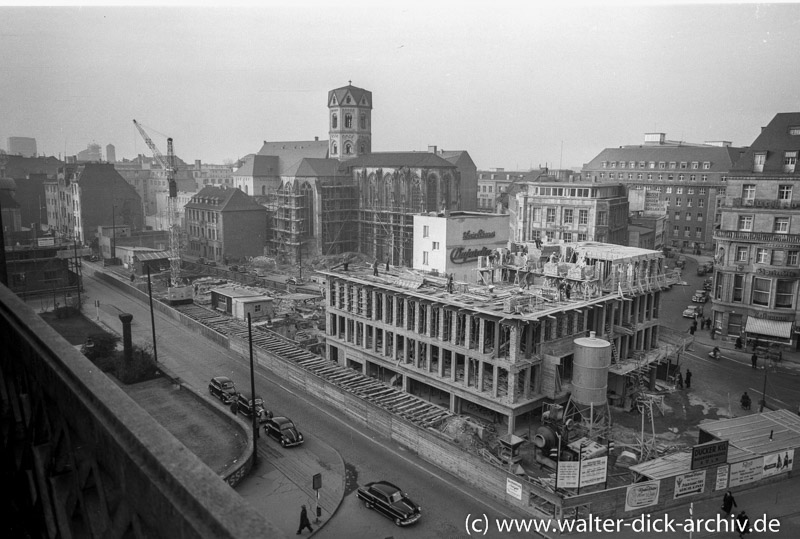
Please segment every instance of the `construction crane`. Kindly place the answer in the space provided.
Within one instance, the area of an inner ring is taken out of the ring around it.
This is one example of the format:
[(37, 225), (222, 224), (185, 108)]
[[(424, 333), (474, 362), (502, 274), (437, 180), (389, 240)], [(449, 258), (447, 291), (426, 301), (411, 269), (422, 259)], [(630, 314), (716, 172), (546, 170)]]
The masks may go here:
[(165, 170), (168, 186), (168, 215), (169, 237), (170, 283), (169, 298), (171, 302), (178, 302), (186, 299), (187, 289), (191, 292), (191, 287), (181, 287), (180, 227), (177, 206), (177, 185), (175, 179), (176, 168), (174, 163), (173, 138), (167, 138), (167, 154), (166, 159), (157, 147), (142, 126), (134, 119), (133, 122), (139, 132), (152, 152), (156, 161)]

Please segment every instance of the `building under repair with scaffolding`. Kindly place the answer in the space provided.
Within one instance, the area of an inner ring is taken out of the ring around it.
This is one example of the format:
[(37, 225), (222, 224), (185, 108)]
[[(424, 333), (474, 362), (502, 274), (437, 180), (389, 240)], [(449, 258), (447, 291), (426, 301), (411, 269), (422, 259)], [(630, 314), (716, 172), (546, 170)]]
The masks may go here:
[[(498, 248), (496, 255), (479, 257), (473, 282), (456, 282), (439, 274), (384, 266), (320, 272), (326, 275), (327, 358), (449, 408), (452, 413), (470, 413), (504, 425), (510, 435), (515, 432), (519, 416), (539, 410), (546, 403), (567, 404), (568, 412), (598, 434), (609, 425), (608, 398), (630, 403), (655, 383), (659, 365), (668, 361), (685, 343), (680, 339), (663, 338), (658, 318), (661, 293), (678, 279), (665, 271), (662, 252), (615, 245), (587, 242), (562, 245), (546, 259), (533, 243), (517, 254)], [(575, 361), (575, 341), (591, 334), (608, 342), (608, 365), (591, 365), (604, 375), (587, 375)], [(595, 402), (569, 401), (577, 382), (597, 385), (582, 395), (603, 395)]]

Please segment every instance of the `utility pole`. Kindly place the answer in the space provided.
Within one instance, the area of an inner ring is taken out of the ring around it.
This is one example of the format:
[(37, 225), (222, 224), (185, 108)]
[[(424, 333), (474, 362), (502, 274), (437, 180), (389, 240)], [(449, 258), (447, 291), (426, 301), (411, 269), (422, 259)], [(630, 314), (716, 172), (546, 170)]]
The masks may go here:
[(156, 338), (156, 334), (154, 320), (154, 315), (152, 294), (151, 283), (151, 272), (149, 264), (147, 266), (147, 275), (148, 291), (150, 311), (152, 332), (154, 361), (158, 363), (157, 349)]
[(74, 268), (76, 276), (77, 287), (78, 303), (78, 308), (79, 312), (82, 311), (81, 296), (81, 274), (79, 270), (79, 259), (77, 253), (77, 236), (74, 240)]
[(768, 367), (767, 360), (765, 357), (764, 374), (764, 378), (762, 392), (762, 397), (760, 405), (759, 413), (762, 413), (765, 407), (766, 401), (766, 397), (765, 392), (766, 394), (767, 377)]
[(253, 465), (255, 465), (257, 460), (258, 420), (255, 408), (255, 403), (256, 397), (254, 379), (254, 366), (253, 353), (252, 334), (251, 315), (248, 311), (247, 315), (249, 348), (250, 366), (251, 398), (253, 399), (253, 403), (251, 411), (253, 432), (253, 442), (254, 446), (253, 459)]

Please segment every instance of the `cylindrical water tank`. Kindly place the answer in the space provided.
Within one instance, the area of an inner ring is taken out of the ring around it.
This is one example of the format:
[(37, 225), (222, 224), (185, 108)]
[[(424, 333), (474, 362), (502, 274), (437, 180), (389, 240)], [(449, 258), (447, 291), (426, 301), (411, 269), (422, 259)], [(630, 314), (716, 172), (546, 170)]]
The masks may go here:
[(607, 404), (607, 388), (608, 372), (611, 360), (611, 344), (603, 339), (596, 338), (593, 331), (590, 337), (578, 338), (574, 340), (573, 372), (571, 400), (578, 404), (586, 406), (593, 405), (598, 406)]

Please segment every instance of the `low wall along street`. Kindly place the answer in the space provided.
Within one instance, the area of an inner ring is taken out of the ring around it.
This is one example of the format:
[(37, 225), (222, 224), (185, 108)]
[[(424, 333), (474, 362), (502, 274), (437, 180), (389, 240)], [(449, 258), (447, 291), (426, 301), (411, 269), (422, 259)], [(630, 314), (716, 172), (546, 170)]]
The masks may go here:
[[(601, 518), (617, 516), (629, 518), (720, 496), (721, 492), (716, 482), (717, 467), (707, 468), (705, 482), (689, 495), (676, 490), (676, 479), (672, 477), (661, 480), (657, 503), (646, 507), (626, 508), (628, 486), (576, 495), (564, 499), (539, 485), (512, 474), (455, 445), (434, 429), (424, 429), (403, 418), (342, 389), (292, 361), (254, 345), (254, 358), (259, 364), (313, 396), (343, 412), (359, 424), (399, 443), (415, 453), (421, 458), (462, 479), (475, 488), (534, 517), (543, 518), (582, 518), (589, 513)], [(154, 302), (154, 308), (196, 332), (245, 357), (249, 357), (249, 342), (244, 338), (223, 335), (160, 302)], [(146, 303), (149, 296), (124, 281), (98, 272), (97, 277)], [(782, 474), (751, 483), (753, 487), (785, 480), (788, 474)]]

